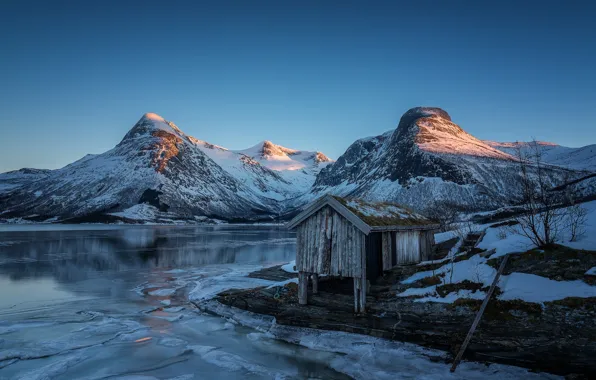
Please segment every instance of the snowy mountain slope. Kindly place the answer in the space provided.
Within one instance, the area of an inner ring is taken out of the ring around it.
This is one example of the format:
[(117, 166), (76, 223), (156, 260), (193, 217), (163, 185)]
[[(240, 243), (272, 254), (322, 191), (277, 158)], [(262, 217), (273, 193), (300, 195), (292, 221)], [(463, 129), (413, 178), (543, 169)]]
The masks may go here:
[(182, 218), (193, 218), (199, 214), (221, 218), (236, 218), (249, 219), (276, 212), (279, 206), (274, 199), (264, 197), (251, 187), (235, 178), (216, 163), (197, 146), (196, 140), (186, 135), (175, 125), (154, 114), (145, 114), (126, 135), (116, 147), (102, 154), (87, 156), (63, 168), (49, 172), (45, 177), (11, 191), (0, 200), (1, 217), (39, 215), (45, 217), (67, 218), (101, 212), (115, 212), (127, 209), (139, 203), (149, 203), (162, 212)]
[[(540, 152), (545, 163), (565, 167), (570, 169), (581, 170), (596, 171), (596, 144), (594, 144), (578, 148), (571, 148), (548, 142), (537, 141), (536, 143), (540, 148)], [(497, 142), (484, 140), (485, 143), (494, 148), (514, 156), (517, 154), (518, 147), (522, 149), (522, 152), (526, 152), (533, 147), (534, 142)]]
[[(376, 201), (392, 201), (405, 204), (417, 209), (422, 209), (428, 205), (429, 200), (447, 200), (466, 208), (478, 210), (493, 208), (516, 201), (520, 193), (518, 166), (514, 157), (470, 135), (453, 122), (446, 112), (438, 108), (418, 107), (408, 111), (402, 116), (397, 129), (379, 136), (362, 139), (352, 144), (336, 162), (321, 170), (310, 194), (302, 198), (306, 200), (328, 192), (344, 196), (349, 195)], [(564, 178), (575, 178), (583, 174), (550, 166), (547, 170), (552, 187), (561, 184)]]
[(0, 194), (7, 192), (31, 183), (36, 181), (42, 179), (48, 175), (51, 171), (47, 169), (42, 169), (24, 168), (22, 169), (16, 170), (3, 173), (0, 173)]
[(208, 156), (236, 179), (251, 187), (262, 196), (272, 198), (280, 201), (302, 195), (309, 190), (321, 168), (332, 161), (321, 153), (295, 150), (279, 146), (267, 141), (260, 143), (253, 147), (243, 150), (233, 151), (201, 140), (191, 139), (195, 144)]
[(287, 148), (273, 143), (269, 141), (263, 141), (248, 149), (236, 151), (236, 153), (244, 155), (251, 158), (263, 166), (276, 172), (287, 182), (291, 184), (295, 196), (302, 195), (310, 189), (321, 169), (334, 162), (321, 152), (303, 151)]

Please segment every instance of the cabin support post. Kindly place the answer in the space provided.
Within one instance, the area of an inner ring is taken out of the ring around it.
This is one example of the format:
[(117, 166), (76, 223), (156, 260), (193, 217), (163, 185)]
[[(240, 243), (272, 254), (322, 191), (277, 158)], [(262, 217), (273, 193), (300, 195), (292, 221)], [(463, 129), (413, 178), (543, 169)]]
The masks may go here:
[(311, 276), (312, 286), (313, 294), (318, 294), (318, 282), (319, 278), (318, 274), (314, 273)]
[(367, 283), (366, 278), (366, 274), (362, 274), (362, 278), (360, 279), (359, 300), (359, 312), (364, 313), (365, 311), (366, 303)]
[(300, 305), (306, 305), (307, 303), (307, 295), (308, 279), (308, 275), (306, 272), (300, 271), (299, 274), (299, 283), (298, 300)]
[(359, 313), (360, 311), (360, 306), (361, 286), (361, 278), (359, 277), (355, 277), (353, 278), (354, 286), (354, 309), (355, 313)]

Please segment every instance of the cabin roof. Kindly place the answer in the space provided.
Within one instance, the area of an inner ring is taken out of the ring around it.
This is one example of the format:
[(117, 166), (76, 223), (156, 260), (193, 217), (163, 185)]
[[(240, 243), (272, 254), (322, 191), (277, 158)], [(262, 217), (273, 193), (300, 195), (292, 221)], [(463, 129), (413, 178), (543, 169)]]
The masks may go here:
[(342, 198), (337, 196), (325, 195), (310, 204), (299, 214), (290, 221), (286, 226), (289, 229), (293, 229), (313, 214), (325, 206), (329, 206), (349, 221), (367, 235), (372, 231), (426, 230), (431, 230), (440, 227), (436, 223), (402, 206), (393, 203), (383, 202), (369, 202), (359, 199), (354, 199)]

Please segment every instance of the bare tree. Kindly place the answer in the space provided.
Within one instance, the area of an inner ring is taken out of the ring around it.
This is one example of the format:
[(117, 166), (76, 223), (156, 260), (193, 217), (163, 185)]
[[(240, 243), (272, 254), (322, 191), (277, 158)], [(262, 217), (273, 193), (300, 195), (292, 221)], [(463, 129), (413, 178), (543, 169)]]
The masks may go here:
[(427, 207), (422, 210), (422, 214), (431, 219), (436, 221), (440, 226), (441, 231), (444, 232), (450, 230), (452, 225), (454, 224), (457, 219), (459, 212), (457, 205), (448, 201), (442, 200), (434, 200), (429, 203)]
[(557, 200), (555, 195), (549, 191), (552, 187), (542, 156), (542, 151), (538, 142), (534, 141), (527, 146), (527, 151), (523, 150), (521, 144), (517, 144), (516, 154), (520, 170), (520, 182), (522, 193), (522, 202), (523, 212), (516, 219), (519, 224), (516, 229), (520, 234), (526, 237), (537, 247), (543, 247), (554, 244), (559, 239), (565, 223), (565, 210), (560, 208), (561, 204)]
[(567, 208), (566, 216), (567, 220), (567, 226), (570, 232), (569, 241), (573, 242), (578, 240), (580, 238), (585, 234), (585, 225), (587, 221), (587, 217), (588, 213), (586, 209), (579, 204), (574, 204)]

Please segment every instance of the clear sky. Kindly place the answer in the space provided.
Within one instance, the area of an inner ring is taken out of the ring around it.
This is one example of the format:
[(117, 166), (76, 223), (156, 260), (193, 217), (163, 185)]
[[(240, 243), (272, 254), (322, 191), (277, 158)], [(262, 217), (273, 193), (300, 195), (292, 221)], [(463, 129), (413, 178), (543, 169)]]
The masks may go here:
[(89, 153), (100, 153), (113, 147), (145, 112), (154, 112), (176, 123), (186, 134), (233, 149), (245, 148), (267, 139), (287, 147), (321, 151), (336, 159), (356, 139), (394, 129), (401, 115), (412, 106), (437, 106), (449, 111), (454, 121), (478, 138), (508, 141), (536, 138), (574, 147), (596, 143), (596, 9), (592, 2), (568, 1), (340, 1), (162, 1), (49, 1), (3, 0), (0, 9), (0, 172), (22, 167), (59, 168)]

